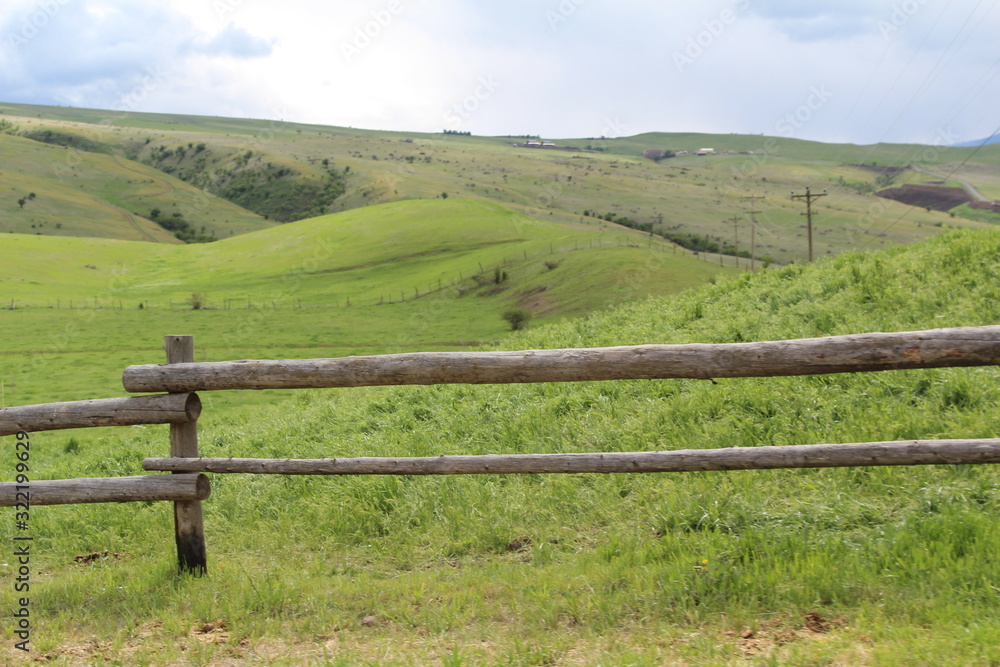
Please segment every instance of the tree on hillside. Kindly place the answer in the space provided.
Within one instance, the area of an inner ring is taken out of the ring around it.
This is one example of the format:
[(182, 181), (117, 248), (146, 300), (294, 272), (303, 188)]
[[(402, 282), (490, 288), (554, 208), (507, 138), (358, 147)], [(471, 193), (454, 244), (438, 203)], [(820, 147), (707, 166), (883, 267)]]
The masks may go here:
[(22, 197), (17, 202), (20, 208), (23, 209), (24, 206), (27, 200), (26, 199)]

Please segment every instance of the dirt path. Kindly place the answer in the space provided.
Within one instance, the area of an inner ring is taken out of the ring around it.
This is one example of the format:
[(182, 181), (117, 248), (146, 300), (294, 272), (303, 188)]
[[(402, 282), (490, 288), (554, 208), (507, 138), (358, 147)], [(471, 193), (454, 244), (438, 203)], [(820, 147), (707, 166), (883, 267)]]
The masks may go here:
[(952, 180), (956, 182), (962, 186), (970, 196), (979, 201), (985, 202), (992, 201), (984, 196), (970, 183), (952, 176), (948, 177), (916, 166), (910, 166), (915, 171), (929, 175), (944, 181)]
[[(115, 163), (124, 170), (132, 173), (144, 179), (150, 178), (150, 174), (138, 170), (132, 167), (127, 164), (123, 164), (118, 156), (111, 156)], [(161, 196), (175, 193), (175, 188), (169, 181), (153, 178), (153, 182), (160, 185), (165, 188), (162, 192), (150, 193), (150, 196)]]
[(147, 240), (151, 242), (158, 243), (157, 239), (139, 225), (133, 214), (123, 209), (112, 205), (96, 196), (92, 195), (88, 194), (97, 205), (103, 209), (121, 216), (133, 227), (135, 231)]
[(118, 211), (125, 216), (134, 229), (151, 242), (158, 242), (152, 235), (138, 224), (133, 214), (123, 210)]

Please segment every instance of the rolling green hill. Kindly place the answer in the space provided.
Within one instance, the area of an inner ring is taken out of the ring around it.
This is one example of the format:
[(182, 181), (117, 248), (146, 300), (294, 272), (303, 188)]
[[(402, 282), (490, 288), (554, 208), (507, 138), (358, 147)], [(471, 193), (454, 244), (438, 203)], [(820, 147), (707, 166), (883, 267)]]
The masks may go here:
[[(3, 239), (5, 252), (46, 270), (28, 275), (15, 262), (0, 266), (0, 283), (6, 296), (25, 306), (49, 305), (55, 300), (120, 300), (157, 307), (184, 300), (194, 292), (202, 292), (218, 301), (274, 298), (295, 305), (325, 306), (353, 297), (360, 306), (387, 301), (402, 292), (405, 299), (450, 288), (457, 294), (471, 292), (488, 278), (496, 294), (515, 294), (514, 285), (531, 291), (543, 287), (552, 301), (551, 312), (580, 314), (589, 308), (567, 309), (565, 303), (582, 297), (563, 284), (587, 285), (586, 262), (606, 256), (609, 274), (595, 273), (595, 280), (615, 283), (617, 274), (636, 276), (636, 294), (675, 292), (696, 285), (726, 269), (630, 230), (622, 230), (614, 237), (599, 225), (561, 225), (528, 217), (501, 206), (471, 198), (392, 203), (314, 218), (206, 244), (171, 247), (121, 241), (12, 235)], [(494, 267), (501, 267), (510, 277), (504, 284), (494, 283)], [(587, 257), (577, 269), (572, 257), (574, 250)], [(648, 284), (639, 289), (638, 282), (643, 271), (651, 274)], [(591, 300), (598, 307), (607, 300), (597, 296)], [(544, 267), (546, 260), (559, 266)]]
[[(200, 187), (207, 187), (271, 218), (284, 220), (402, 200), (469, 197), (500, 203), (531, 217), (567, 222), (608, 215), (659, 231), (703, 235), (748, 251), (751, 233), (749, 196), (755, 196), (757, 254), (784, 263), (805, 258), (807, 246), (803, 202), (790, 199), (790, 194), (827, 189), (814, 214), (816, 255), (910, 243), (952, 227), (982, 228), (1000, 221), (1000, 217), (956, 208), (954, 214), (912, 207), (873, 195), (879, 173), (857, 165), (907, 166), (915, 163), (979, 185), (988, 196), (1000, 191), (1000, 147), (964, 148), (884, 144), (859, 146), (750, 135), (711, 135), (686, 133), (649, 133), (631, 137), (558, 140), (557, 147), (583, 150), (528, 149), (516, 138), (372, 131), (285, 122), (155, 114), (117, 114), (107, 111), (0, 104), (0, 117), (13, 124), (17, 132), (37, 137), (52, 133), (118, 156), (166, 169)], [(720, 154), (708, 156), (683, 155), (656, 163), (641, 156), (648, 149), (691, 151), (710, 146)], [(925, 182), (933, 177), (905, 170), (897, 176), (899, 182)], [(238, 158), (249, 154), (248, 162), (241, 165)]]
[[(123, 360), (136, 353), (156, 363), (163, 334), (182, 326), (198, 334), (202, 358), (225, 359), (259, 356), (299, 356), (309, 350), (316, 356), (422, 349), (447, 349), (497, 340), (507, 328), (500, 315), (510, 308), (527, 308), (539, 322), (582, 315), (616, 304), (653, 295), (674, 294), (735, 271), (626, 229), (614, 236), (596, 225), (564, 225), (528, 217), (496, 204), (471, 198), (390, 203), (306, 220), (209, 243), (178, 246), (103, 239), (9, 235), (0, 236), (0, 292), (5, 300), (0, 315), (0, 380), (5, 382), (8, 405), (120, 393), (118, 380), (102, 358), (90, 359), (90, 351), (102, 350)], [(68, 376), (63, 393), (53, 394), (48, 379), (52, 373)]]

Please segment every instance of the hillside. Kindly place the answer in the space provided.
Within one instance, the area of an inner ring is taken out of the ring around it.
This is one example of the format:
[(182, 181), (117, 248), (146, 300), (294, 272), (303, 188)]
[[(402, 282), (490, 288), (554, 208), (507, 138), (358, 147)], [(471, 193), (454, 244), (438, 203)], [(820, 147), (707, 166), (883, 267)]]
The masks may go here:
[[(511, 307), (528, 309), (538, 323), (586, 314), (616, 304), (653, 295), (673, 294), (735, 272), (624, 228), (615, 236), (595, 225), (564, 225), (528, 217), (501, 206), (471, 198), (390, 203), (296, 222), (211, 243), (179, 246), (99, 239), (13, 235), (0, 236), (3, 252), (19, 261), (0, 263), (0, 287), (5, 309), (0, 311), (0, 380), (5, 382), (8, 405), (91, 397), (96, 389), (109, 396), (120, 392), (120, 381), (108, 367), (106, 353), (123, 360), (137, 355), (158, 362), (162, 336), (181, 327), (197, 333), (201, 358), (226, 359), (259, 356), (341, 355), (387, 351), (454, 348), (498, 340), (509, 327), (500, 316)], [(52, 373), (72, 378), (56, 394), (47, 381)]]
[[(47, 132), (89, 140), (94, 148), (173, 172), (200, 188), (206, 187), (277, 221), (395, 201), (449, 197), (475, 198), (500, 203), (531, 217), (578, 223), (611, 217), (634, 227), (672, 234), (694, 234), (748, 252), (751, 233), (749, 196), (756, 196), (756, 255), (784, 263), (805, 258), (807, 246), (803, 204), (789, 194), (827, 189), (814, 214), (816, 256), (910, 243), (952, 227), (982, 228), (1000, 222), (1000, 214), (970, 211), (964, 206), (948, 212), (913, 207), (874, 195), (890, 184), (879, 181), (882, 167), (900, 167), (893, 180), (901, 183), (940, 180), (905, 168), (916, 164), (974, 184), (987, 196), (1000, 197), (1000, 146), (973, 148), (884, 144), (860, 146), (751, 135), (651, 133), (630, 137), (559, 139), (555, 149), (529, 149), (520, 138), (373, 131), (272, 121), (149, 114), (114, 114), (107, 111), (0, 104), (0, 117), (35, 138)], [(683, 155), (654, 162), (641, 156), (648, 150), (692, 151), (712, 146), (718, 155)]]
[[(5, 186), (0, 191), (0, 232), (60, 236), (100, 237), (163, 243), (180, 243), (175, 235), (151, 219), (153, 209), (159, 209), (166, 223), (183, 221), (210, 238), (222, 238), (272, 226), (262, 218), (225, 200), (208, 194), (162, 172), (117, 155), (53, 145), (0, 133), (0, 148), (5, 158), (0, 170)], [(20, 207), (20, 199), (29, 199)]]
[[(577, 251), (592, 263), (599, 255), (615, 266), (617, 256), (633, 256), (624, 273), (650, 273), (649, 284), (637, 289), (642, 294), (686, 289), (729, 269), (625, 229), (613, 236), (600, 225), (562, 225), (528, 217), (501, 206), (473, 199), (393, 203), (314, 218), (210, 243), (171, 248), (134, 242), (65, 238), (54, 239), (15, 235), (4, 238), (9, 252), (50, 270), (28, 278), (15, 263), (0, 267), (0, 284), (6, 296), (23, 306), (49, 306), (55, 301), (98, 299), (104, 307), (121, 300), (156, 308), (184, 300), (194, 292), (205, 292), (220, 309), (224, 301), (268, 298), (298, 305), (325, 306), (353, 297), (358, 306), (377, 304), (405, 291), (404, 298), (451, 288), (462, 295), (483, 286), (488, 277), (496, 293), (510, 295), (543, 287), (553, 301), (551, 311), (566, 314), (565, 301), (580, 298), (565, 282), (586, 286), (586, 277), (571, 256)], [(508, 276), (507, 282), (494, 283), (494, 267), (501, 267)], [(552, 285), (532, 279), (537, 273), (551, 279)], [(612, 273), (595, 275), (600, 281), (615, 280)], [(546, 260), (557, 266), (544, 267)]]
[[(293, 659), (341, 665), (494, 664), (991, 664), (1000, 661), (996, 581), (1000, 580), (997, 469), (985, 465), (637, 475), (279, 478), (216, 475), (206, 510), (211, 575), (201, 580), (175, 578), (168, 507), (137, 505), (66, 508), (37, 513), (38, 561), (47, 578), (32, 601), (45, 650), (64, 661), (97, 659), (105, 645), (137, 662)], [(206, 456), (424, 456), (452, 454), (649, 450), (928, 438), (995, 437), (999, 429), (1000, 374), (993, 367), (786, 378), (384, 388), (298, 392), (283, 403), (204, 413), (199, 425)], [(1000, 230), (948, 233), (918, 245), (735, 276), (681, 296), (653, 299), (510, 336), (502, 350), (649, 343), (726, 342), (997, 323), (1000, 318)], [(166, 452), (165, 429), (149, 427), (74, 446), (69, 434), (41, 434), (34, 465), (47, 476), (139, 474), (142, 457)], [(122, 556), (85, 568), (70, 561), (72, 553), (119, 552)], [(225, 623), (225, 637), (203, 628), (219, 619)], [(103, 359), (120, 371), (121, 353)], [(10, 521), (0, 531), (10, 540)]]

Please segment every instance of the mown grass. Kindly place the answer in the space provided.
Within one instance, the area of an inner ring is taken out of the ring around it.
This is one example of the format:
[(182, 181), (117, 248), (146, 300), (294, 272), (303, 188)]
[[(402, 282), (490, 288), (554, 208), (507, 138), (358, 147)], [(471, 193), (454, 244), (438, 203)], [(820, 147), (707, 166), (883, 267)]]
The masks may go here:
[[(199, 580), (175, 575), (167, 504), (36, 509), (32, 515), (38, 573), (33, 594), (36, 649), (63, 665), (110, 658), (124, 664), (227, 664), (226, 660), (275, 664), (500, 665), (587, 664), (993, 664), (1000, 660), (1000, 533), (997, 528), (1000, 493), (996, 468), (984, 465), (645, 475), (566, 475), (318, 478), (216, 475), (205, 509), (211, 574)], [(249, 409), (207, 410), (200, 423), (201, 451), (206, 456), (310, 457), (649, 450), (997, 435), (998, 369), (976, 368), (767, 379), (383, 388), (297, 392), (285, 401)], [(684, 342), (727, 342), (997, 323), (1000, 232), (951, 233), (906, 250), (844, 255), (811, 267), (796, 265), (729, 279), (680, 297), (652, 300), (518, 334), (503, 341), (503, 349)], [(33, 436), (34, 468), (47, 477), (138, 474), (141, 458), (166, 452), (166, 428), (148, 426), (73, 447), (70, 433)], [(73, 555), (106, 550), (123, 554), (86, 567), (72, 563)], [(13, 606), (10, 589), (1, 592), (4, 606)]]

